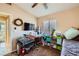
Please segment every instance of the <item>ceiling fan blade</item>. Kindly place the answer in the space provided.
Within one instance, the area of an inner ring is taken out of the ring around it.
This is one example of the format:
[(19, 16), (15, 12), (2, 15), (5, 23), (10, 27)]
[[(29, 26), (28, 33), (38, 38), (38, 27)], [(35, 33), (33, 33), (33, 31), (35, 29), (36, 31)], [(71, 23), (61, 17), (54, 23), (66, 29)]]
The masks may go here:
[(7, 3), (5, 4), (12, 5), (12, 3), (11, 3)]
[(35, 3), (32, 5), (32, 9), (33, 8), (39, 3)]

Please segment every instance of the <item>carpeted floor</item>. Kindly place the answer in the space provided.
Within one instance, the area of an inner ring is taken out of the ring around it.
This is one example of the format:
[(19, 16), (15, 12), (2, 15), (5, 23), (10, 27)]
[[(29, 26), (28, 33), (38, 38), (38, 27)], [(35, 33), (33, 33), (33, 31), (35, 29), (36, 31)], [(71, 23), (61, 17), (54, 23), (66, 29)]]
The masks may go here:
[[(60, 56), (60, 51), (57, 50), (52, 48), (52, 49), (48, 47), (44, 46), (46, 47), (40, 46), (32, 50), (27, 54), (24, 56)], [(14, 53), (10, 53), (5, 56), (18, 56), (16, 52)]]

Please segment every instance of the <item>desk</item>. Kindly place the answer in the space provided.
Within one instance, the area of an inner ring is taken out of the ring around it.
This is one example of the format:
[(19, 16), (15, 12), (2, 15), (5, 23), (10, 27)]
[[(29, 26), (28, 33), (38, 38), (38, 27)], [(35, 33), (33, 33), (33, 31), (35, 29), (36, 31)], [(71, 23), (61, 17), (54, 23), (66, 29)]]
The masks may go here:
[(39, 44), (43, 42), (41, 42), (42, 40), (42, 36), (36, 36), (31, 35), (27, 36), (28, 38), (34, 40), (35, 42), (35, 44)]
[(32, 35), (27, 35), (29, 36), (23, 37), (17, 40), (18, 50), (19, 48), (18, 54), (20, 55), (24, 55), (30, 51), (32, 47), (36, 46), (38, 43), (39, 42), (41, 41), (41, 37), (37, 37)]

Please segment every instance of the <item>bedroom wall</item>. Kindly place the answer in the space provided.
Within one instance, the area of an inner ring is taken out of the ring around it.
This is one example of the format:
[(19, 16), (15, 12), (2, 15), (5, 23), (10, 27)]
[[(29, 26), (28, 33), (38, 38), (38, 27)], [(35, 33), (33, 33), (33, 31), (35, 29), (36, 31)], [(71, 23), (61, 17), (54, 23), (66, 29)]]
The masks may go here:
[[(10, 28), (12, 39), (14, 36), (15, 38), (17, 34), (18, 37), (18, 35), (22, 35), (24, 33), (23, 28), (23, 26), (18, 27), (20, 26), (16, 26), (12, 23), (14, 19), (19, 18), (20, 18), (24, 21), (22, 22), (26, 22), (30, 23), (35, 24), (36, 27), (36, 17), (35, 17), (29, 13), (21, 9), (17, 6), (13, 4), (14, 5), (9, 6), (11, 5), (5, 4), (1, 4), (0, 2), (0, 12), (8, 13), (11, 14), (12, 18), (10, 21)], [(16, 27), (16, 31), (15, 32), (14, 27)], [(14, 35), (14, 34), (15, 34), (16, 35)]]
[[(17, 18), (19, 18), (23, 20), (23, 22), (27, 22), (30, 23), (35, 24), (35, 28), (37, 23), (36, 22), (36, 17), (27, 12), (23, 10), (17, 6), (13, 4), (11, 6), (7, 4), (0, 3), (0, 15), (2, 13), (6, 14), (4, 13), (11, 15), (11, 18), (9, 20), (9, 27), (10, 37), (9, 35), (10, 39), (11, 43), (10, 41), (12, 47), (12, 40), (18, 37), (23, 35), (24, 34), (28, 34), (29, 32), (33, 32), (31, 31), (23, 31), (23, 26), (16, 26), (13, 24), (13, 20)], [(16, 27), (16, 30), (14, 30), (14, 27)]]
[(74, 7), (74, 8), (63, 11), (52, 14), (41, 17), (39, 17), (37, 22), (38, 26), (42, 27), (43, 25), (43, 21), (49, 20), (50, 19), (58, 21), (57, 22), (57, 30), (63, 32), (67, 30), (68, 28), (73, 27), (78, 27), (79, 29), (79, 7)]

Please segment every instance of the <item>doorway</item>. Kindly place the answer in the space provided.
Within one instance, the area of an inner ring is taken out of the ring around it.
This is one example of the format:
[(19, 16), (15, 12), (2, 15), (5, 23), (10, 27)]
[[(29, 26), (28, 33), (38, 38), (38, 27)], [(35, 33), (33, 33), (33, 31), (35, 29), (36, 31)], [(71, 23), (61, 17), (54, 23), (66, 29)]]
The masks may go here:
[(9, 25), (8, 20), (9, 22), (9, 17), (8, 16), (0, 15), (0, 55), (4, 55), (10, 51), (9, 47), (10, 49), (10, 45), (9, 32), (9, 28), (8, 23)]

